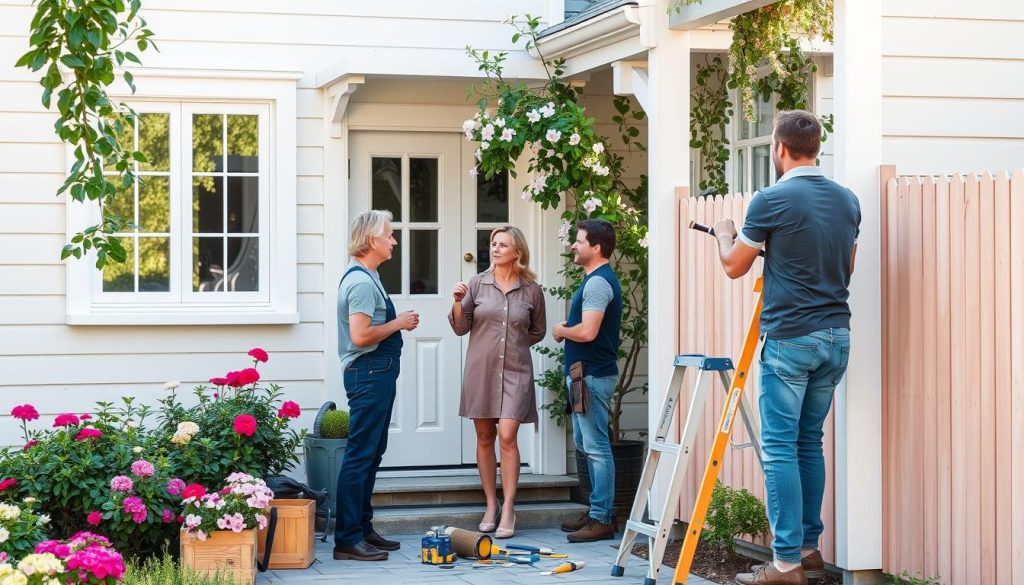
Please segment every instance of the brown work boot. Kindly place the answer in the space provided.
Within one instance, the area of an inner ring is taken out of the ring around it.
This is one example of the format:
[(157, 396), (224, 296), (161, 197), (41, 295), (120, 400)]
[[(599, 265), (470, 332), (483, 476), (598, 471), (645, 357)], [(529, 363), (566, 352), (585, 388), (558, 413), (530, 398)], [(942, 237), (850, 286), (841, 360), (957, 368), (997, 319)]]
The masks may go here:
[(583, 512), (578, 518), (565, 521), (561, 525), (561, 530), (564, 532), (576, 532), (585, 526), (589, 520), (589, 508)]
[[(824, 562), (819, 551), (815, 550), (801, 559), (801, 563), (805, 576), (808, 580), (825, 578), (827, 574), (824, 567)], [(750, 570), (754, 570), (761, 565), (752, 565)]]
[(770, 561), (762, 565), (759, 565), (754, 568), (753, 573), (738, 574), (734, 579), (742, 585), (807, 585), (807, 580), (802, 567), (797, 567), (790, 571), (786, 572), (782, 572), (777, 569), (772, 561)]
[(591, 542), (600, 540), (611, 539), (615, 538), (615, 528), (613, 524), (605, 524), (589, 517), (587, 523), (580, 529), (569, 534), (567, 538), (570, 543), (578, 543)]

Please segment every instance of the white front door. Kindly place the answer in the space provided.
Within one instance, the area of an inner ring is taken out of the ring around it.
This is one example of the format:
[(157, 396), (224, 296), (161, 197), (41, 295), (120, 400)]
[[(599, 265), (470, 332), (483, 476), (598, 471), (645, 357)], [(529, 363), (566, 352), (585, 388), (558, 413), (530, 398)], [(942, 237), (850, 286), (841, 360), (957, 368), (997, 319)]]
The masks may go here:
[[(459, 134), (419, 132), (351, 132), (350, 137), (351, 168), (349, 212), (351, 217), (371, 208), (391, 210), (397, 246), (392, 260), (380, 266), (380, 276), (398, 311), (413, 309), (420, 313), (420, 327), (405, 334), (401, 370), (384, 467), (460, 466), (476, 463), (473, 423), (458, 416), (466, 337), (459, 338), (450, 329), (451, 287), (459, 280), (467, 281), (489, 265), (489, 231), (509, 222), (509, 186), (507, 177), (473, 179), (467, 172), (475, 163), (472, 146)], [(529, 463), (528, 432), (519, 433), (523, 464)]]

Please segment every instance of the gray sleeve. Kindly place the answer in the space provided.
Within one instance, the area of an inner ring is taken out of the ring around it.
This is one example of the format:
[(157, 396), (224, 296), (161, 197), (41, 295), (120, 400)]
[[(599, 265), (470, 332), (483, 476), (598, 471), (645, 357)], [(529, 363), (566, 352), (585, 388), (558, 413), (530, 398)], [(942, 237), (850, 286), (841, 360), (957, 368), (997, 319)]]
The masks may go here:
[(604, 313), (613, 299), (614, 295), (612, 288), (606, 279), (599, 277), (595, 277), (588, 280), (583, 291), (583, 311), (595, 311)]
[(349, 315), (360, 313), (368, 316), (373, 317), (377, 306), (378, 291), (376, 289), (375, 285), (366, 278), (362, 278), (352, 283), (347, 290), (348, 310)]

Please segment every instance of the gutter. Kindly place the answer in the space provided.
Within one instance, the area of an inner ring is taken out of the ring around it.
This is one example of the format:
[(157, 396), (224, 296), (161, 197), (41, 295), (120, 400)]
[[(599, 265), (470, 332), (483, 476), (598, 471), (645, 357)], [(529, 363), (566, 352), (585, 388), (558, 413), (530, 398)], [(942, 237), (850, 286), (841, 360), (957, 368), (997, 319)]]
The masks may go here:
[(631, 2), (611, 10), (579, 22), (550, 34), (542, 34), (537, 43), (538, 48), (529, 48), (529, 54), (534, 57), (539, 57), (538, 47), (546, 59), (570, 58), (614, 44), (618, 42), (640, 36), (640, 9), (636, 2)]

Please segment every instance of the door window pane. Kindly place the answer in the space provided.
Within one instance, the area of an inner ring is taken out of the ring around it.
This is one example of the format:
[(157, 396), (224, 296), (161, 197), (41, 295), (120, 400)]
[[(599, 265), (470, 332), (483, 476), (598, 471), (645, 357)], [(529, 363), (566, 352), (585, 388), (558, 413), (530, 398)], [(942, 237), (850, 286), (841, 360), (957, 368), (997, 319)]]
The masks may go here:
[(258, 237), (228, 237), (227, 242), (227, 275), (226, 286), (228, 291), (259, 291), (259, 268)]
[(139, 281), (139, 292), (166, 292), (170, 290), (170, 242), (168, 237), (139, 237)]
[(139, 163), (139, 169), (143, 171), (155, 171), (166, 172), (170, 170), (169, 123), (170, 117), (168, 113), (141, 113), (138, 119), (138, 150), (144, 154), (147, 160)]
[(223, 115), (217, 114), (194, 114), (192, 124), (193, 172), (223, 172)]
[(507, 223), (509, 218), (509, 189), (508, 174), (505, 172), (496, 174), (490, 179), (486, 179), (483, 173), (477, 175), (477, 222), (484, 223), (490, 222), (497, 223)]
[(224, 233), (223, 189), (224, 178), (220, 177), (204, 177), (193, 177), (193, 232), (198, 233)]
[(439, 188), (438, 165), (438, 158), (410, 158), (410, 193), (410, 221), (417, 222), (438, 222), (438, 192)]
[(127, 252), (126, 260), (122, 263), (109, 262), (103, 267), (102, 286), (103, 292), (135, 292), (135, 272), (134, 237), (122, 237), (118, 239)]
[(254, 115), (227, 115), (227, 172), (258, 172), (259, 166), (259, 149), (258, 116)]
[(754, 146), (752, 150), (753, 175), (752, 179), (753, 181), (752, 190), (757, 191), (771, 185), (771, 158), (769, 145)]
[(402, 245), (402, 230), (395, 230), (392, 235), (398, 244), (393, 249), (391, 259), (381, 264), (378, 268), (378, 272), (385, 290), (389, 295), (402, 293), (402, 258), (404, 254), (404, 249)]
[(394, 221), (402, 221), (401, 198), (402, 181), (401, 170), (402, 158), (383, 158), (373, 157), (371, 164), (372, 177), (371, 182), (371, 209), (386, 210), (392, 213)]
[(438, 290), (438, 230), (410, 230), (410, 294), (437, 294)]
[(477, 230), (476, 243), (476, 260), (478, 273), (486, 271), (490, 266), (489, 250), (490, 246), (490, 235), (492, 230), (487, 229), (485, 230)]
[(258, 192), (259, 181), (258, 177), (227, 177), (228, 190), (227, 227), (230, 233), (258, 233), (259, 229), (258, 204), (259, 190)]
[(139, 187), (139, 215), (138, 222), (143, 232), (169, 233), (170, 229), (170, 199), (169, 178), (164, 176), (144, 176)]

